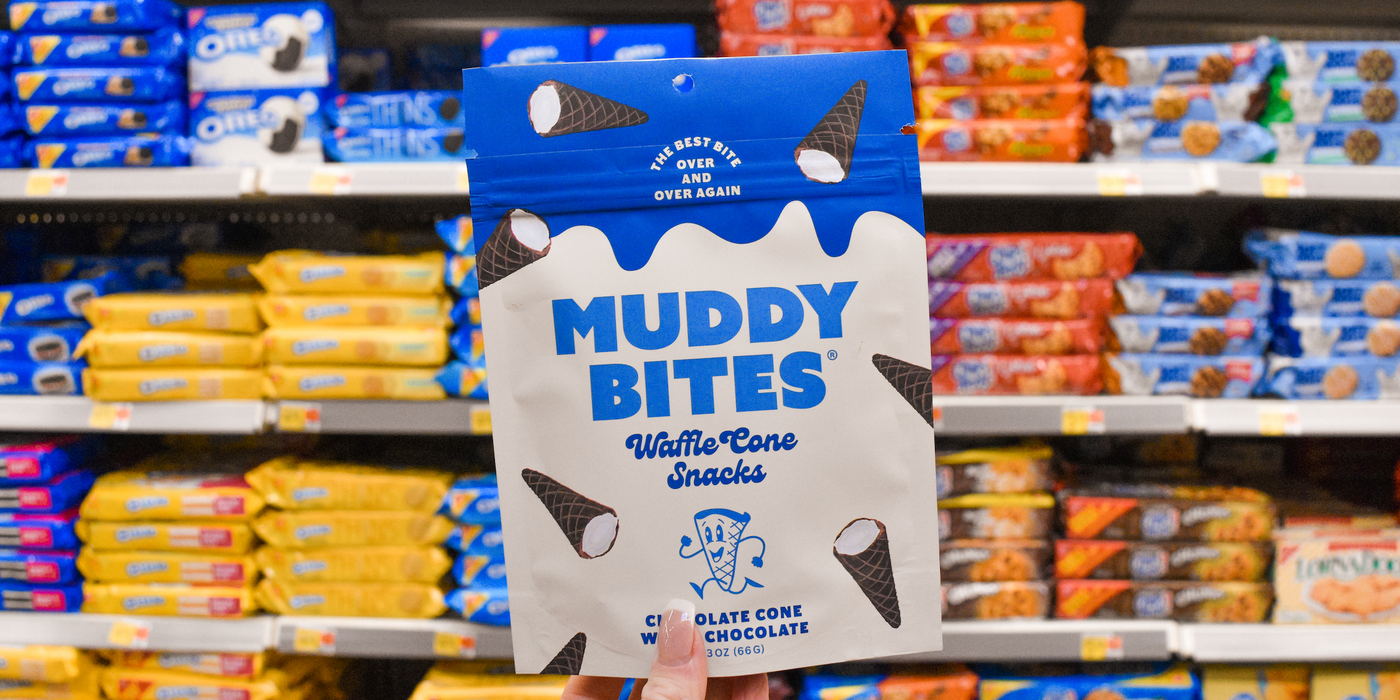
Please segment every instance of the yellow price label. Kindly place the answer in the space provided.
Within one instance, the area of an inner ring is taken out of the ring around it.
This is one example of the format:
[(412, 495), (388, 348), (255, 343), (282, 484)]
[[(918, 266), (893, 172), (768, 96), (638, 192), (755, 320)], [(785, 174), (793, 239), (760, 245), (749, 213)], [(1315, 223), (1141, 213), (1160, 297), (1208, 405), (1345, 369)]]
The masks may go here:
[(1062, 435), (1074, 435), (1101, 434), (1105, 432), (1103, 411), (1092, 407), (1065, 407), (1062, 411)]
[(456, 175), (456, 191), (466, 194), (470, 192), (468, 167), (464, 164), (458, 168)]
[(133, 407), (131, 403), (99, 403), (95, 402), (92, 406), (88, 418), (89, 427), (94, 429), (124, 431), (129, 429)]
[(1143, 194), (1143, 188), (1140, 174), (1131, 171), (1114, 169), (1115, 170), (1098, 170), (1097, 175), (1098, 190), (1101, 196), (1138, 196)]
[(353, 172), (344, 168), (334, 167), (315, 168), (311, 174), (308, 188), (312, 194), (323, 195), (342, 195), (349, 194), (353, 185)]
[(1289, 407), (1281, 408), (1267, 408), (1261, 407), (1259, 411), (1260, 436), (1272, 436), (1301, 435), (1301, 421), (1300, 416), (1296, 408)]
[(283, 402), (278, 404), (277, 427), (280, 432), (319, 432), (321, 428), (321, 408), (319, 403)]
[(1291, 171), (1283, 170), (1271, 170), (1260, 173), (1262, 194), (1267, 198), (1297, 198), (1306, 196), (1305, 184), (1302, 176)]
[(66, 170), (30, 170), (26, 179), (25, 196), (33, 197), (65, 196), (69, 180), (69, 176)]
[(1123, 658), (1123, 642), (1121, 636), (1112, 634), (1084, 634), (1081, 638), (1080, 656), (1082, 661), (1101, 661)]
[(470, 416), (470, 425), (472, 434), (479, 435), (488, 435), (492, 433), (492, 418), (489, 408), (479, 408), (471, 411)]
[(334, 654), (336, 636), (334, 631), (309, 628), (295, 628), (293, 642), (293, 650), (298, 653), (315, 654)]
[(433, 643), (434, 654), (442, 657), (472, 659), (476, 657), (476, 641), (474, 637), (439, 631), (434, 634)]
[(150, 629), (148, 625), (142, 622), (134, 620), (115, 620), (109, 630), (107, 637), (108, 643), (115, 647), (134, 649), (146, 649), (149, 642)]

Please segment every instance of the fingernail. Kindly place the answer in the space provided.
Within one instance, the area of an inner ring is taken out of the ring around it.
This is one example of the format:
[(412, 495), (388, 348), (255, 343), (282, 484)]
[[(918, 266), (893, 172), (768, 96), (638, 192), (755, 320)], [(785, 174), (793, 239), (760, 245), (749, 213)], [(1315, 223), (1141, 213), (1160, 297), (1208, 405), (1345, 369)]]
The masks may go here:
[(674, 666), (682, 665), (688, 661), (693, 649), (695, 604), (682, 599), (672, 599), (667, 605), (664, 612), (658, 642), (658, 660), (665, 665)]

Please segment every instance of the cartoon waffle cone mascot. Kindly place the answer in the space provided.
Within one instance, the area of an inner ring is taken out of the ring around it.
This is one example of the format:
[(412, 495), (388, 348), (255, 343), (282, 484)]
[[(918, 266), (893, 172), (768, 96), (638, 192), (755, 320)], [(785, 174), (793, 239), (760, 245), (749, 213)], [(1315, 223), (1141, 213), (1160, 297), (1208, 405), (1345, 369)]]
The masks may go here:
[[(762, 538), (743, 534), (751, 519), (750, 514), (726, 509), (710, 509), (698, 513), (693, 517), (699, 543), (692, 543), (690, 536), (683, 536), (679, 553), (682, 558), (689, 559), (703, 554), (711, 574), (710, 578), (698, 584), (690, 584), (702, 600), (708, 583), (716, 583), (720, 589), (732, 594), (741, 593), (750, 586), (762, 588), (761, 584), (747, 577), (739, 578), (739, 549), (744, 542), (756, 542), (760, 552), (749, 560), (755, 568), (762, 568), (766, 545)], [(686, 552), (694, 544), (700, 545), (695, 551)]]

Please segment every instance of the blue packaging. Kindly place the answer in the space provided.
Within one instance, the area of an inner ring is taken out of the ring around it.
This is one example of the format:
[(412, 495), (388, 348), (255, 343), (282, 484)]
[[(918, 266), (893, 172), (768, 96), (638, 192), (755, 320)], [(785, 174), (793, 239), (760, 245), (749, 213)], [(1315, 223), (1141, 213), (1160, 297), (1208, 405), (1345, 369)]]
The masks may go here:
[(1289, 79), (1331, 82), (1356, 81), (1376, 82), (1389, 80), (1395, 76), (1396, 62), (1400, 57), (1400, 42), (1325, 41), (1321, 42), (1286, 41), (1279, 44), (1280, 53)]
[(16, 134), (24, 130), (25, 127), (18, 106), (10, 102), (4, 102), (0, 104), (0, 134)]
[(464, 126), (460, 92), (440, 91), (400, 91), (392, 92), (341, 93), (335, 97), (328, 112), (330, 126), (351, 129), (416, 127), (443, 128)]
[(17, 64), (40, 66), (119, 66), (142, 65), (170, 66), (185, 61), (185, 46), (183, 33), (173, 25), (148, 34), (97, 34), (83, 35), (61, 34), (37, 34), (21, 36), (17, 42)]
[(1342, 317), (1367, 316), (1378, 318), (1394, 318), (1400, 314), (1400, 286), (1388, 281), (1364, 280), (1293, 280), (1279, 279), (1274, 288), (1274, 316), (1281, 318), (1296, 316), (1315, 316)]
[(24, 137), (17, 135), (0, 138), (0, 168), (18, 168), (24, 166)]
[(48, 325), (20, 326), (0, 326), (0, 362), (70, 362), (74, 360), (73, 352), (89, 327), (85, 322), (68, 322)]
[(494, 561), (488, 556), (462, 555), (455, 560), (452, 572), (453, 579), (463, 588), (481, 589), (486, 588), (506, 588), (506, 567), (504, 562)]
[(1257, 318), (1268, 314), (1274, 281), (1266, 275), (1251, 273), (1230, 276), (1183, 272), (1159, 272), (1155, 273), (1135, 273), (1115, 282), (1115, 307), (1120, 312), (1135, 315), (1187, 316), (1209, 316), (1239, 318)]
[(41, 515), (6, 513), (0, 513), (0, 547), (11, 548), (22, 548), (28, 550), (73, 550), (82, 545), (74, 531), (74, 523), (78, 517), (77, 510), (54, 515)]
[(181, 288), (183, 284), (177, 275), (174, 262), (170, 256), (46, 256), (43, 261), (44, 279), (48, 282), (57, 282), (97, 278), (110, 273), (119, 273), (127, 278), (136, 290), (172, 290)]
[(441, 385), (446, 393), (456, 397), (483, 400), (489, 400), (489, 392), (487, 382), (487, 374), (484, 367), (472, 367), (469, 363), (458, 360), (453, 360), (439, 370), (435, 376), (436, 381)]
[[(1381, 123), (1394, 121), (1397, 111), (1394, 96), (1400, 93), (1400, 81), (1373, 83), (1354, 80), (1342, 82), (1321, 82), (1289, 79), (1282, 82), (1273, 100), (1280, 107), (1277, 121), (1300, 123), (1335, 123), (1364, 122)], [(1274, 121), (1272, 113), (1268, 121)]]
[(17, 47), (19, 43), (19, 39), (17, 35), (12, 32), (0, 30), (0, 66), (6, 66), (14, 64), (17, 56)]
[(587, 27), (532, 27), (488, 28), (482, 33), (482, 65), (487, 66), (571, 62), (582, 62), (588, 60), (589, 31)]
[(481, 45), (475, 42), (470, 44), (425, 44), (411, 45), (406, 48), (406, 76), (394, 87), (418, 90), (443, 90), (460, 92), (462, 88), (462, 68), (481, 66)]
[(24, 125), (30, 135), (50, 137), (131, 134), (150, 132), (165, 132), (184, 133), (186, 126), (186, 109), (180, 101), (171, 100), (152, 104), (45, 104), (29, 103), (23, 107)]
[(1277, 152), (1272, 162), (1282, 165), (1316, 164), (1325, 165), (1370, 165), (1391, 166), (1400, 165), (1400, 124), (1374, 124), (1364, 123), (1315, 124), (1274, 123), (1269, 126), (1277, 143)]
[(18, 111), (14, 109), (12, 94), (14, 84), (12, 78), (12, 71), (8, 68), (0, 69), (0, 99), (5, 100), (7, 109), (18, 114)]
[(1209, 355), (1261, 355), (1268, 347), (1271, 336), (1270, 324), (1263, 318), (1224, 318), (1120, 315), (1108, 318), (1118, 351), (1129, 353), (1153, 353)]
[(1104, 371), (1106, 393), (1128, 395), (1188, 395), (1200, 398), (1248, 398), (1264, 373), (1265, 363), (1261, 356), (1203, 356), (1184, 354), (1111, 354), (1104, 357), (1105, 364)]
[(446, 604), (469, 622), (488, 625), (508, 626), (510, 622), (508, 591), (504, 588), (495, 588), (491, 589), (457, 589), (447, 595)]
[(450, 318), (455, 326), (464, 326), (468, 325), (480, 327), (481, 323), (480, 304), (478, 295), (464, 296), (464, 297), (455, 303), (451, 311)]
[[(90, 439), (68, 436), (50, 440), (22, 439), (15, 442), (0, 442), (0, 486), (7, 486), (48, 482), (58, 475), (66, 472), (87, 461), (94, 451), (95, 443)], [(0, 548), (10, 547), (1, 543)]]
[(0, 362), (0, 395), (82, 395), (81, 372), (87, 366), (84, 361), (64, 363)]
[(445, 282), (448, 288), (453, 290), (463, 297), (470, 296), (475, 296), (479, 294), (479, 286), (474, 255), (449, 253), (445, 263)]
[(1016, 669), (994, 666), (980, 666), (973, 669), (980, 677), (978, 697), (982, 700), (1061, 700), (1066, 698), (1111, 697), (1121, 700), (1195, 700), (1201, 695), (1201, 684), (1188, 666), (1159, 664), (1150, 670), (1131, 673), (1113, 672), (1111, 667), (1089, 673), (1069, 673), (1054, 671), (1040, 671), (1027, 675)]
[(1400, 361), (1395, 358), (1355, 357), (1317, 357), (1295, 358), (1270, 355), (1268, 374), (1257, 390), (1260, 396), (1274, 395), (1291, 400), (1395, 400), (1400, 399)]
[(326, 153), (333, 162), (461, 161), (464, 157), (463, 129), (458, 128), (413, 128), (349, 130), (337, 127), (326, 144)]
[(320, 2), (288, 2), (190, 8), (188, 17), (189, 79), (191, 92), (233, 90), (255, 88), (332, 87), (336, 85), (336, 48), (333, 13), (327, 4)]
[(359, 92), (384, 91), (393, 89), (392, 70), (392, 58), (387, 50), (382, 48), (352, 48), (340, 50), (338, 58), (338, 87), (341, 92)]
[(194, 92), (189, 95), (190, 110), (191, 162), (197, 166), (245, 166), (284, 162), (307, 163), (324, 163), (323, 144), (325, 133), (323, 110), (325, 103), (323, 91), (310, 89), (270, 89), (210, 93)]
[(1214, 161), (1246, 163), (1259, 161), (1276, 149), (1275, 135), (1268, 129), (1253, 122), (1158, 121), (1150, 119), (1097, 122), (1101, 127), (1091, 131), (1091, 144), (1094, 160), (1101, 162), (1172, 160)]
[(94, 474), (86, 469), (79, 469), (61, 474), (46, 484), (17, 486), (0, 488), (0, 511), (15, 513), (56, 514), (77, 507), (81, 503), (94, 483)]
[(1258, 229), (1247, 233), (1243, 247), (1247, 254), (1276, 277), (1293, 279), (1400, 279), (1400, 236), (1336, 236), (1327, 234), (1277, 229)]
[(475, 251), (472, 238), (472, 222), (470, 216), (459, 216), (451, 219), (447, 219), (436, 222), (435, 227), (436, 232), (452, 251), (465, 256), (475, 256)]
[(504, 561), (503, 536), (501, 526), (488, 526), (477, 524), (460, 524), (455, 526), (444, 543), (446, 547), (462, 554), (486, 556), (498, 561)]
[(695, 29), (691, 24), (635, 24), (625, 25), (593, 26), (589, 31), (589, 61), (658, 59), (665, 58), (692, 58), (697, 56)]
[(1276, 319), (1272, 351), (1279, 355), (1293, 357), (1341, 357), (1359, 356), (1394, 357), (1400, 350), (1400, 325), (1394, 321), (1362, 317), (1341, 318), (1335, 317), (1296, 317)]
[(31, 138), (25, 145), (25, 160), (31, 167), (52, 168), (170, 167), (189, 165), (189, 142), (185, 137), (172, 135), (142, 134), (129, 136), (95, 136), (83, 138), (53, 139)]
[(21, 68), (14, 71), (13, 78), (17, 99), (21, 102), (151, 102), (183, 98), (185, 91), (185, 81), (179, 73), (160, 66), (137, 67)]
[(1116, 87), (1100, 84), (1092, 86), (1091, 105), (1093, 116), (1104, 121), (1137, 120), (1232, 122), (1256, 121), (1267, 104), (1269, 88), (1267, 83), (1259, 81), (1248, 83), (1203, 84), (1192, 85)]
[(81, 308), (88, 301), (96, 297), (118, 292), (130, 291), (130, 281), (118, 271), (87, 280), (15, 285), (0, 287), (0, 326), (52, 321), (83, 320)]
[(483, 329), (479, 326), (464, 325), (457, 328), (449, 338), (449, 344), (455, 355), (470, 368), (485, 369), (484, 338)]
[[(1124, 86), (1144, 86), (1234, 82), (1257, 83), (1266, 80), (1280, 59), (1279, 47), (1269, 38), (1261, 36), (1255, 41), (1224, 44), (1169, 45), (1106, 49), (1103, 56), (1096, 55), (1093, 62), (1102, 82)], [(1122, 70), (1118, 75), (1103, 75), (1105, 68)]]
[(10, 29), (14, 31), (30, 33), (50, 31), (73, 32), (111, 31), (150, 31), (172, 26), (178, 26), (185, 12), (182, 7), (166, 0), (48, 0), (37, 2), (12, 2), (9, 6)]
[(19, 583), (0, 582), (0, 611), (11, 612), (64, 612), (75, 613), (81, 610), (83, 599), (82, 584), (72, 584), (64, 586), (38, 585)]
[(480, 477), (464, 478), (456, 481), (446, 494), (440, 512), (460, 523), (468, 524), (499, 525), (501, 521), (499, 506), (499, 493), (495, 475)]
[(0, 549), (0, 582), (15, 582), (49, 586), (70, 583), (80, 580), (75, 563), (76, 554), (64, 552), (35, 552), (11, 549)]

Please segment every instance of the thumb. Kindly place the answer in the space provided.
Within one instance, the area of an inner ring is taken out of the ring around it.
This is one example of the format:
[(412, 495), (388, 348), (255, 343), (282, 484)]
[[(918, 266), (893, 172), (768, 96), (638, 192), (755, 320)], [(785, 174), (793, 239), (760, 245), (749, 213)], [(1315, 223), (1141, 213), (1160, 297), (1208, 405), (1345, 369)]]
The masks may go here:
[(707, 667), (703, 640), (694, 624), (695, 605), (686, 600), (674, 599), (668, 603), (663, 615), (658, 635), (657, 657), (640, 695), (641, 700), (705, 700), (707, 681)]

